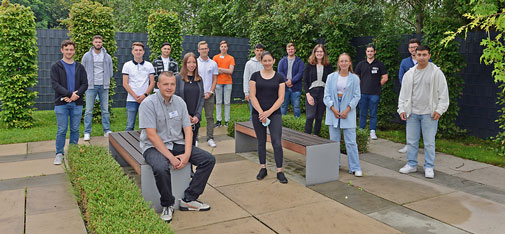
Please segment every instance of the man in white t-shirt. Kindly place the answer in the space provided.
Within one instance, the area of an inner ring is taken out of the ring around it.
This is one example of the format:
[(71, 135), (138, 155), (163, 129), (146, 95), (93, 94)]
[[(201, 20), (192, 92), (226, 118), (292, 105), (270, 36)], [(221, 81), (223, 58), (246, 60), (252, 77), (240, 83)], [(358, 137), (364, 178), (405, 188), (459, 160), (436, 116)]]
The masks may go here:
[(144, 50), (144, 44), (140, 42), (134, 42), (132, 45), (132, 52), (134, 59), (125, 63), (122, 70), (123, 78), (123, 86), (128, 93), (126, 105), (127, 115), (127, 120), (126, 131), (133, 131), (134, 129), (136, 118), (140, 104), (151, 92), (154, 87), (154, 75), (155, 71), (153, 66), (150, 62), (143, 60)]
[(197, 60), (198, 64), (198, 74), (202, 77), (204, 85), (205, 98), (204, 103), (204, 109), (207, 125), (207, 142), (210, 147), (216, 147), (216, 144), (213, 138), (214, 120), (213, 116), (214, 112), (214, 100), (215, 98), (214, 91), (216, 87), (218, 71), (218, 67), (216, 62), (209, 58), (208, 54), (210, 50), (206, 41), (200, 41), (198, 44), (198, 51), (200, 55)]

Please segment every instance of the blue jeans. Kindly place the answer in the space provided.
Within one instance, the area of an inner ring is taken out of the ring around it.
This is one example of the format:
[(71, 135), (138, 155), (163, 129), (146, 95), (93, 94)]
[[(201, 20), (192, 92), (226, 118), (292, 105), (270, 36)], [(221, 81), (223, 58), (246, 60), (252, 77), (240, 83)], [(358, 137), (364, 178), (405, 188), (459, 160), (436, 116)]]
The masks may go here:
[(296, 117), (300, 117), (301, 113), (300, 102), (301, 92), (299, 91), (292, 91), (292, 88), (286, 88), (284, 101), (282, 105), (281, 106), (281, 111), (282, 115), (286, 115), (289, 105), (290, 101), (293, 106), (293, 110), (295, 118)]
[(56, 148), (56, 154), (63, 154), (65, 143), (66, 135), (70, 118), (70, 133), (69, 144), (77, 144), (79, 137), (79, 127), (82, 113), (83, 105), (76, 105), (74, 102), (63, 105), (57, 105), (54, 109), (56, 117), (57, 123)]
[(140, 103), (129, 101), (126, 102), (127, 118), (126, 131), (133, 131), (134, 129), (137, 115), (140, 104)]
[[(344, 138), (345, 144), (348, 157), (348, 161), (349, 173), (352, 173), (356, 171), (361, 171), (359, 159), (359, 155), (356, 140), (356, 128), (343, 128)], [(328, 127), (330, 136), (330, 140), (340, 142), (341, 138), (341, 131), (340, 127), (336, 128), (331, 125)], [(340, 166), (340, 150), (338, 151), (339, 159), (339, 168)]]
[(223, 101), (223, 91), (224, 93), (225, 115), (225, 122), (228, 122), (230, 119), (230, 107), (232, 88), (232, 84), (217, 84), (215, 89), (216, 93), (216, 120), (218, 121), (222, 121), (222, 113), (221, 113)]
[(366, 125), (368, 114), (368, 110), (370, 110), (370, 119), (369, 126), (370, 130), (376, 130), (377, 120), (377, 111), (380, 99), (380, 95), (361, 94), (361, 98), (359, 104), (360, 113), (359, 124), (359, 128), (363, 129), (367, 126)]
[(86, 105), (84, 119), (84, 124), (85, 128), (84, 133), (90, 134), (92, 129), (93, 108), (97, 94), (100, 101), (103, 130), (104, 133), (110, 131), (110, 117), (108, 109), (108, 97), (109, 99), (108, 90), (103, 88), (103, 85), (95, 85), (93, 89), (88, 89), (85, 94), (86, 98)]
[(407, 127), (406, 131), (407, 135), (407, 164), (413, 167), (417, 167), (418, 163), (417, 159), (419, 146), (419, 141), (421, 132), (422, 132), (424, 145), (424, 153), (425, 159), (424, 168), (434, 168), (435, 152), (435, 138), (437, 131), (438, 124), (438, 120), (433, 120), (430, 114), (416, 115), (418, 114), (412, 114), (407, 120)]

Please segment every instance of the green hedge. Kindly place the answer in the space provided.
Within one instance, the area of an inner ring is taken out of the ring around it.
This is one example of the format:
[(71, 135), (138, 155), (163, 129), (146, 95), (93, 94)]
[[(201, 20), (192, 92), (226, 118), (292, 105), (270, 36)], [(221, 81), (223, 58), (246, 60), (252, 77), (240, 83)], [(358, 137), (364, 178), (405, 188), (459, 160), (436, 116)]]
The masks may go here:
[(181, 34), (182, 30), (181, 22), (178, 17), (177, 13), (161, 9), (151, 12), (148, 18), (147, 30), (148, 36), (148, 44), (151, 49), (150, 61), (154, 61), (161, 53), (161, 48), (163, 43), (167, 42), (171, 44), (171, 50), (170, 57), (175, 58), (180, 65), (182, 61), (181, 59), (182, 57), (181, 55), (183, 50), (182, 46), (183, 38)]
[(142, 197), (141, 192), (133, 181), (128, 178), (115, 160), (114, 160), (105, 147), (80, 145), (82, 146), (71, 146), (67, 155), (68, 163), (67, 173), (72, 183), (88, 229), (89, 233), (161, 233), (174, 233), (170, 230), (170, 226), (163, 222), (150, 206)]
[[(296, 118), (291, 115), (286, 115), (282, 117), (282, 123), (283, 127), (286, 127), (300, 132), (304, 132), (305, 124), (305, 118)], [(368, 143), (369, 137), (367, 131), (357, 128), (356, 130), (358, 149), (359, 153), (364, 153), (368, 151)], [(235, 129), (235, 122), (249, 121), (249, 119), (247, 118), (234, 119), (232, 118), (229, 122), (228, 126), (227, 131), (228, 136), (234, 137)], [(324, 138), (329, 139), (329, 133), (328, 126), (324, 124), (324, 119), (320, 134)], [(341, 144), (340, 148), (342, 153), (346, 153), (345, 143), (343, 137), (341, 137)]]

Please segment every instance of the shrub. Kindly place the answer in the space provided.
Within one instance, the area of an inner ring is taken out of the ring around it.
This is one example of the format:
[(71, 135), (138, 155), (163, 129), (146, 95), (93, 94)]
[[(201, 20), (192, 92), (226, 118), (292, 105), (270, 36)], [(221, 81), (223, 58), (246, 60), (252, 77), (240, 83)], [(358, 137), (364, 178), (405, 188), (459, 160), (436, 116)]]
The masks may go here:
[[(289, 128), (300, 132), (304, 132), (305, 124), (305, 118), (296, 118), (291, 115), (284, 115), (282, 118), (282, 123), (283, 127)], [(358, 146), (358, 150), (360, 153), (364, 153), (368, 151), (368, 131), (357, 128), (356, 131), (356, 139)], [(230, 120), (228, 126), (227, 130), (228, 136), (234, 137), (235, 127), (235, 122), (250, 121), (244, 118), (245, 119), (234, 119)], [(329, 135), (328, 126), (324, 124), (324, 119), (320, 134), (324, 138), (329, 139)], [(343, 135), (341, 135), (341, 144), (340, 148), (342, 153), (346, 154), (345, 144)]]
[(71, 146), (67, 155), (68, 163), (67, 173), (71, 181), (85, 220), (86, 220), (89, 233), (173, 233), (170, 229), (169, 225), (163, 222), (150, 206), (142, 197), (141, 192), (133, 181), (128, 178), (120, 167), (108, 152), (105, 147), (80, 145), (82, 146)]
[[(117, 59), (114, 55), (118, 49), (114, 37), (115, 36), (113, 12), (112, 8), (106, 7), (97, 2), (93, 2), (86, 0), (84, 0), (72, 5), (69, 18), (65, 21), (68, 25), (70, 39), (76, 43), (76, 53), (74, 57), (77, 61), (81, 61), (84, 54), (89, 51), (92, 45), (92, 38), (96, 35), (101, 35), (103, 38), (103, 46), (112, 57), (114, 70), (117, 71)], [(111, 120), (115, 118), (112, 108), (113, 99), (112, 97), (115, 93), (116, 84), (114, 79), (112, 76), (109, 91), (109, 111)], [(93, 122), (97, 123), (101, 123), (101, 110), (99, 102), (95, 100), (93, 112)]]
[(35, 18), (33, 13), (29, 8), (16, 4), (11, 4), (8, 0), (4, 0), (0, 8), (0, 84), (1, 120), (5, 122), (8, 127), (27, 128), (33, 126), (32, 108), (37, 92), (31, 90), (32, 87), (37, 84), (37, 54), (38, 50), (36, 38)]
[(182, 28), (177, 13), (166, 11), (168, 10), (159, 9), (155, 11), (152, 11), (148, 18), (147, 30), (148, 36), (148, 44), (151, 49), (150, 61), (152, 61), (160, 55), (161, 47), (163, 43), (168, 42), (171, 44), (171, 57), (177, 60), (180, 65), (181, 63), (182, 43), (183, 39), (181, 33)]

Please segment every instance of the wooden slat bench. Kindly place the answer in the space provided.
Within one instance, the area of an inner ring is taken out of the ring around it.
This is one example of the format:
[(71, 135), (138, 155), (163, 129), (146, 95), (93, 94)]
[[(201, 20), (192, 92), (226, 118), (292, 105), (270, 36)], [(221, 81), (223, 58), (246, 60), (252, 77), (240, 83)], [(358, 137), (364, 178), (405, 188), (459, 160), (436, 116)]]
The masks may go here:
[[(282, 127), (282, 146), (287, 149), (306, 155), (306, 166), (305, 171), (306, 185), (313, 185), (338, 180), (339, 166), (337, 153), (340, 149), (340, 144), (337, 142), (331, 141), (327, 139), (296, 131), (288, 128)], [(235, 123), (235, 149), (236, 153), (255, 151), (257, 151), (257, 141), (252, 122), (248, 121), (246, 122), (239, 122)], [(271, 142), (269, 133), (267, 130), (267, 141)]]
[[(130, 131), (128, 132), (115, 132), (109, 134), (109, 150), (114, 158), (122, 167), (130, 165), (141, 178), (141, 189), (144, 200), (152, 202), (152, 207), (154, 207), (157, 212), (161, 212), (160, 195), (158, 191), (152, 169), (152, 167), (146, 163), (139, 144), (140, 132), (138, 131)], [(172, 166), (170, 166), (172, 183), (172, 191), (175, 198), (175, 208), (179, 207), (178, 199), (183, 198), (185, 189), (189, 186), (190, 180), (190, 175), (191, 171), (189, 166), (179, 170), (173, 170)]]

